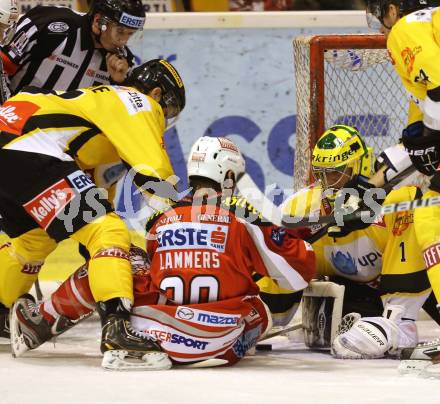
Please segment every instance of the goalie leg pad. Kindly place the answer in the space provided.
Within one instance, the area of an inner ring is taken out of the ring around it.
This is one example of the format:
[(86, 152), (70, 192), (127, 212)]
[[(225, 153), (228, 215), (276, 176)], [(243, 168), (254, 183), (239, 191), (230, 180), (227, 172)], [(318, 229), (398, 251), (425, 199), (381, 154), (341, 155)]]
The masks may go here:
[(321, 349), (329, 349), (334, 338), (342, 316), (342, 306), (345, 287), (332, 282), (314, 281), (304, 290), (302, 302), (302, 318), (304, 333), (305, 345), (310, 348)]

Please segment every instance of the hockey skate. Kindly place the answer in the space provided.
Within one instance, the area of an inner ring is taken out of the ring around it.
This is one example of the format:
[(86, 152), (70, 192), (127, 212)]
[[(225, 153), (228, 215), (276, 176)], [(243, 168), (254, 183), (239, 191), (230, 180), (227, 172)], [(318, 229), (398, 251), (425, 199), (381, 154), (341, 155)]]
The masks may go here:
[(102, 330), (101, 351), (104, 355), (102, 363), (102, 367), (107, 370), (118, 370), (122, 371), (131, 370), (166, 370), (170, 368), (172, 364), (167, 353), (163, 352), (160, 346), (154, 338), (140, 333), (132, 328), (129, 319), (129, 311), (125, 308), (121, 299), (112, 299), (106, 302), (100, 302), (98, 305), (98, 311), (101, 317), (102, 323)]
[(440, 378), (440, 338), (437, 339), (416, 345), (416, 347), (403, 349), (400, 356), (401, 362), (398, 368), (400, 374), (417, 374), (423, 377), (431, 378), (429, 377)]
[(77, 323), (63, 316), (58, 317), (53, 325), (47, 322), (39, 311), (39, 306), (31, 295), (27, 294), (19, 298), (15, 303), (11, 310), (10, 318), (11, 342), (12, 356), (17, 357), (21, 356), (27, 351), (36, 348), (53, 337), (66, 331)]

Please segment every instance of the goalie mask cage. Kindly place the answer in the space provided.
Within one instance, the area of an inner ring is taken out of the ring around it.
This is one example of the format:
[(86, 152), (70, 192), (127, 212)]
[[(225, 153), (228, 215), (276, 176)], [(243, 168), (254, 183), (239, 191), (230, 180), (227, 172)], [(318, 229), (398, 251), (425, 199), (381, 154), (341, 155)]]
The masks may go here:
[(380, 153), (383, 149), (397, 142), (407, 121), (408, 97), (392, 65), (386, 49), (386, 43), (383, 35), (360, 34), (325, 35), (298, 37), (294, 40), (294, 56), (297, 111), (294, 174), (294, 188), (297, 190), (309, 184), (312, 179), (310, 167), (312, 150), (317, 140), (323, 132), (333, 124), (340, 123), (356, 127), (365, 140), (368, 146), (373, 147), (376, 154)]

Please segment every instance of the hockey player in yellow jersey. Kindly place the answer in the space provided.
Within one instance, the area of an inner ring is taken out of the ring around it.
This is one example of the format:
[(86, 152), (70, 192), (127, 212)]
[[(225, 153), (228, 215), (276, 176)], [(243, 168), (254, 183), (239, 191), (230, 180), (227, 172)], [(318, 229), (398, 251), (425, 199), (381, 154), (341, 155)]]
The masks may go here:
[[(440, 193), (440, 174), (438, 170), (440, 161), (440, 68), (437, 62), (440, 48), (440, 2), (434, 0), (367, 0), (367, 24), (384, 34), (387, 40), (387, 47), (394, 67), (410, 97), (407, 126), (403, 131), (402, 141), (404, 148), (400, 145), (393, 146), (382, 152), (383, 168), (366, 182), (361, 180), (357, 183), (353, 182), (348, 185), (359, 191), (361, 196), (366, 189), (376, 186), (381, 187), (412, 165), (424, 175), (432, 176), (429, 187), (423, 198), (437, 197)], [(426, 264), (428, 276), (437, 300), (440, 300), (440, 259), (437, 250), (440, 240), (440, 206), (431, 206), (414, 210), (414, 224), (418, 242)], [(428, 358), (440, 359), (440, 344), (434, 343), (430, 347), (413, 350), (404, 350), (403, 357)], [(344, 233), (356, 228), (363, 228), (366, 224), (353, 222), (345, 225)], [(440, 364), (427, 368), (427, 373), (440, 373)], [(430, 352), (428, 356), (423, 353), (427, 348)], [(358, 208), (363, 209), (361, 201)]]
[[(148, 368), (161, 368), (170, 366), (169, 360), (154, 341), (137, 335), (129, 324), (129, 312), (133, 296), (131, 272), (128, 256), (130, 237), (126, 225), (113, 211), (105, 191), (97, 187), (85, 171), (120, 160), (132, 173), (133, 182), (147, 194), (160, 198), (177, 200), (175, 185), (167, 181), (174, 172), (164, 147), (163, 136), (168, 120), (175, 119), (185, 106), (185, 92), (182, 80), (173, 66), (164, 60), (156, 59), (135, 68), (128, 78), (126, 87), (104, 85), (62, 93), (49, 92), (29, 87), (7, 101), (0, 110), (0, 194), (0, 211), (3, 227), (12, 241), (0, 247), (0, 302), (8, 308), (31, 287), (47, 255), (55, 249), (57, 242), (69, 237), (84, 245), (90, 254), (90, 284), (103, 323), (101, 348), (103, 352), (111, 350), (126, 351), (130, 357), (145, 358), (141, 365)], [(12, 350), (19, 355), (20, 347), (33, 339), (18, 340), (11, 329)], [(25, 315), (19, 308), (21, 303), (18, 299), (18, 315)]]
[[(431, 291), (424, 264), (416, 239), (413, 221), (414, 211), (409, 211), (385, 216), (367, 228), (353, 231), (338, 238), (331, 237), (326, 234), (312, 243), (317, 259), (317, 274), (329, 276), (332, 281), (345, 285), (345, 292), (342, 315), (355, 310), (365, 317), (347, 315), (353, 322), (353, 327), (336, 337), (333, 342), (333, 350), (336, 357), (351, 358), (375, 358), (390, 354), (396, 354), (400, 348), (415, 346), (417, 342), (417, 332), (415, 323), (420, 309), (428, 297)], [(357, 176), (362, 176), (366, 179), (371, 176), (374, 162), (373, 151), (367, 147), (356, 129), (345, 125), (334, 125), (321, 136), (313, 150), (312, 163), (313, 174), (318, 183), (294, 195), (287, 206), (288, 213), (295, 217), (328, 215), (332, 213), (336, 192)], [(416, 186), (404, 186), (389, 193), (384, 203), (393, 203), (421, 197), (421, 193)], [(312, 228), (312, 233), (319, 231), (319, 225)], [(377, 340), (371, 339), (369, 335), (377, 335)]]

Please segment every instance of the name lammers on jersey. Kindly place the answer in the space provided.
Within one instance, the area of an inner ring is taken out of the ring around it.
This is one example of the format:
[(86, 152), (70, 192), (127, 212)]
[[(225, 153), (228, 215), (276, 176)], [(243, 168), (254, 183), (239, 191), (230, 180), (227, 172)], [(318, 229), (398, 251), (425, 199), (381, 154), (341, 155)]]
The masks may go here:
[(213, 269), (220, 268), (220, 260), (219, 253), (212, 251), (170, 251), (166, 252), (158, 252), (160, 268), (162, 270), (185, 269)]
[(228, 227), (219, 224), (184, 222), (178, 222), (157, 227), (156, 235), (158, 244), (157, 251), (182, 250), (214, 250), (218, 252), (224, 252), (228, 236)]

